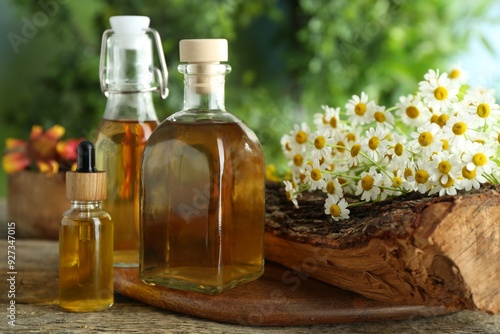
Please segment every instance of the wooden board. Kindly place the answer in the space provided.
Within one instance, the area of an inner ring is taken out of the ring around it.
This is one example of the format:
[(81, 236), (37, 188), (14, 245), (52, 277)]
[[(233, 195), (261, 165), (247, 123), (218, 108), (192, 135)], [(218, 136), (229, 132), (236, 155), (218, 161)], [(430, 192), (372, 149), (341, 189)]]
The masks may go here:
[(198, 293), (145, 285), (139, 280), (138, 268), (115, 268), (115, 292), (159, 308), (207, 319), (223, 322), (254, 326), (281, 326), (362, 322), (409, 319), (434, 316), (452, 312), (442, 306), (430, 307), (416, 305), (394, 304), (386, 302), (371, 300), (351, 292), (346, 291), (321, 282), (271, 262), (267, 262), (264, 275), (257, 280), (233, 289), (218, 296), (211, 296)]

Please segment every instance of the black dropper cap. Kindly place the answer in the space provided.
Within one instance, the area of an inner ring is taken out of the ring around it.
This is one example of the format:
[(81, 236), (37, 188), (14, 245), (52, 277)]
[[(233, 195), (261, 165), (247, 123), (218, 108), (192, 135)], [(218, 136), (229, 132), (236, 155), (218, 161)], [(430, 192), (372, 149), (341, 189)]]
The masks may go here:
[(78, 155), (77, 162), (77, 167), (76, 172), (81, 173), (93, 173), (97, 172), (95, 165), (95, 149), (93, 143), (88, 140), (85, 140), (79, 143), (77, 151)]
[(106, 199), (106, 190), (107, 186), (106, 179), (106, 173), (104, 172), (97, 171), (95, 165), (95, 149), (93, 143), (85, 139), (84, 141), (80, 142), (77, 149), (78, 156), (77, 163), (77, 168), (75, 172), (66, 172), (66, 189), (68, 199), (82, 201), (98, 201)]

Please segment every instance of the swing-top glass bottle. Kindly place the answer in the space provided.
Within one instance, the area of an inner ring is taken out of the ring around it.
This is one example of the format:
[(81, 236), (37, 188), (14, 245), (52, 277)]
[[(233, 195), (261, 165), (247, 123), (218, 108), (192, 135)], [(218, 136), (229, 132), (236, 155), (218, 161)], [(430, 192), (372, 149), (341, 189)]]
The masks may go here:
[[(167, 72), (159, 34), (153, 29), (149, 28), (149, 18), (144, 16), (116, 16), (110, 18), (111, 29), (105, 31), (102, 39), (100, 72), (101, 88), (108, 99), (104, 115), (98, 127), (95, 139), (97, 155), (96, 160), (97, 168), (108, 173), (108, 195), (104, 205), (111, 214), (115, 222), (114, 249), (114, 266), (138, 266), (139, 256), (139, 193), (140, 165), (145, 144), (150, 135), (159, 123), (153, 103), (152, 92), (159, 92), (161, 97), (166, 98), (168, 91), (166, 87)], [(156, 45), (161, 68), (153, 67), (153, 39)]]

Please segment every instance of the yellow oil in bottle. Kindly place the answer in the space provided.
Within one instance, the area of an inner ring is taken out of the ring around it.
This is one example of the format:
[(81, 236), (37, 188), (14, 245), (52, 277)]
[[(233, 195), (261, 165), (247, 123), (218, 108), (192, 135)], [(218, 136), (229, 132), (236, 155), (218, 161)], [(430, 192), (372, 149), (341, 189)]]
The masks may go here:
[(264, 185), (265, 168), (261, 146), (253, 133), (241, 122), (226, 123), (203, 120), (190, 123), (171, 122), (167, 120), (158, 127), (151, 137), (145, 150), (143, 167), (142, 226), (141, 279), (147, 283), (213, 294), (219, 293), (257, 278), (263, 273)]
[(96, 168), (107, 172), (107, 181), (108, 195), (103, 205), (114, 219), (114, 264), (120, 266), (137, 266), (139, 259), (139, 191), (140, 169), (144, 147), (149, 136), (158, 125), (158, 121), (118, 120), (111, 120), (103, 119), (99, 125), (95, 141), (96, 145)]
[(59, 304), (65, 310), (73, 312), (84, 312), (99, 311), (110, 307), (113, 303), (113, 256), (112, 252), (113, 232), (112, 222), (108, 214), (104, 214), (86, 218), (79, 218), (66, 215), (62, 219), (60, 227), (59, 246), (60, 257), (59, 270)]

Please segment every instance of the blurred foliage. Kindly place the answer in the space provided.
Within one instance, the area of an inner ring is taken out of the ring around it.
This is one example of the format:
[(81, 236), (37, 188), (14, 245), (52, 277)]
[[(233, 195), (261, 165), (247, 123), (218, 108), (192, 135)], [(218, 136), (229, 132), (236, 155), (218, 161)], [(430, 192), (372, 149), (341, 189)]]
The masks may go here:
[[(98, 72), (101, 34), (109, 27), (108, 18), (113, 15), (137, 14), (151, 16), (151, 26), (160, 32), (170, 72), (169, 83), (170, 95), (166, 101), (154, 99), (160, 120), (181, 108), (183, 95), (182, 77), (176, 70), (178, 63), (178, 40), (185, 38), (228, 38), (230, 45), (230, 63), (234, 70), (227, 78), (226, 107), (242, 118), (256, 131), (264, 146), (268, 162), (280, 162), (280, 137), (296, 122), (304, 120), (320, 110), (322, 104), (343, 107), (351, 95), (365, 91), (381, 104), (394, 103), (395, 96), (412, 92), (427, 69), (440, 67), (445, 71), (451, 56), (464, 49), (474, 34), (474, 26), (488, 10), (491, 0), (477, 0), (473, 2), (439, 0), (417, 1), (389, 0), (218, 0), (210, 1), (188, 0), (85, 0), (11, 0), (18, 12), (19, 28), (13, 32), (22, 37), (27, 22), (39, 23), (33, 36), (20, 43), (0, 87), (3, 94), (1, 122), (9, 125), (9, 133), (27, 134), (32, 124), (41, 124), (46, 127), (56, 123), (68, 128), (68, 136), (92, 138), (92, 132), (103, 113), (106, 100), (100, 91)], [(40, 12), (46, 13), (46, 22), (41, 20)]]

